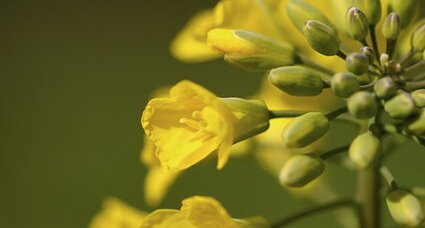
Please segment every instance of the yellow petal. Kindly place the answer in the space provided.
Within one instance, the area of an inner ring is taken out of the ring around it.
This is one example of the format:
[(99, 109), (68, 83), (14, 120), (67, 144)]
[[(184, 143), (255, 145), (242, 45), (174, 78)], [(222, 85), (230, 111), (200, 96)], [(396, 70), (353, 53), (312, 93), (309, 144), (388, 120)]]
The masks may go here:
[(163, 199), (167, 193), (169, 188), (180, 174), (180, 172), (168, 172), (164, 173), (160, 166), (154, 166), (150, 167), (144, 181), (144, 194), (146, 203), (151, 207), (157, 206)]
[(176, 37), (172, 42), (171, 47), (171, 52), (173, 56), (179, 60), (184, 62), (193, 63), (200, 62), (216, 58), (219, 56), (209, 48), (206, 43), (207, 31), (215, 27), (214, 24), (214, 18), (212, 10), (206, 10), (200, 12), (193, 16)]
[(144, 218), (141, 224), (142, 225), (137, 227), (142, 228), (194, 228), (199, 228), (195, 226), (194, 226), (186, 220), (182, 214), (178, 210), (166, 209), (160, 209), (153, 212)]
[(142, 212), (135, 208), (134, 208), (119, 200), (111, 197), (106, 199), (103, 204), (102, 210), (96, 214), (96, 215), (92, 220), (89, 226), (91, 228), (138, 228), (146, 214), (146, 213)]
[(183, 200), (181, 210), (182, 215), (191, 223), (198, 228), (218, 228), (216, 227), (225, 228), (234, 228), (238, 227), (220, 203), (213, 198), (210, 197), (194, 196)]
[(140, 158), (143, 165), (150, 167), (148, 166), (157, 166), (159, 165), (159, 161), (157, 157), (155, 155), (156, 148), (153, 142), (146, 136), (145, 136), (143, 142), (144, 140), (144, 144), (140, 154)]

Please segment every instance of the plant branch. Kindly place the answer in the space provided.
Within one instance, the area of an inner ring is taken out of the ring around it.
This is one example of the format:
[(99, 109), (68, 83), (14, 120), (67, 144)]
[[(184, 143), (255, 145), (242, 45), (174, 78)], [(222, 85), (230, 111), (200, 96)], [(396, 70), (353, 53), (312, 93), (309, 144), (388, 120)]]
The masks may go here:
[(320, 156), (322, 160), (325, 160), (331, 157), (339, 154), (348, 150), (350, 145), (344, 145), (328, 151), (321, 154)]

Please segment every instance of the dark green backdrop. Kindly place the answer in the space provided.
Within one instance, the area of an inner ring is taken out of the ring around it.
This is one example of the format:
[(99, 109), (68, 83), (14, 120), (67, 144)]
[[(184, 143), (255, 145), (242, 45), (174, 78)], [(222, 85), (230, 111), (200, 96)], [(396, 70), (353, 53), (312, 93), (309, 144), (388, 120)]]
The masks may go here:
[[(106, 196), (116, 196), (143, 210), (151, 210), (143, 203), (142, 186), (145, 169), (139, 164), (139, 153), (142, 143), (142, 132), (139, 122), (140, 115), (150, 93), (157, 87), (187, 78), (205, 85), (213, 91), (223, 96), (245, 96), (255, 92), (260, 81), (260, 75), (250, 74), (234, 68), (221, 61), (194, 65), (185, 65), (174, 60), (169, 53), (169, 43), (188, 18), (197, 10), (213, 6), (215, 1), (182, 0), (176, 1), (130, 1), (54, 1), (32, 0), (22, 1), (2, 0), (0, 4), (0, 141), (0, 227), (85, 227)], [(181, 199), (194, 194), (214, 196), (222, 202), (234, 216), (239, 217), (261, 214), (269, 218), (275, 218), (305, 206), (287, 197), (287, 193), (249, 158), (233, 160), (222, 172), (215, 171), (215, 161), (206, 162), (189, 170), (177, 183), (161, 207), (179, 208)], [(302, 227), (326, 220), (330, 217), (320, 215), (299, 223), (293, 227)], [(347, 180), (338, 186), (340, 191), (351, 192), (352, 181)], [(419, 160), (412, 159), (403, 165), (418, 172)], [(413, 177), (406, 174), (405, 179)]]

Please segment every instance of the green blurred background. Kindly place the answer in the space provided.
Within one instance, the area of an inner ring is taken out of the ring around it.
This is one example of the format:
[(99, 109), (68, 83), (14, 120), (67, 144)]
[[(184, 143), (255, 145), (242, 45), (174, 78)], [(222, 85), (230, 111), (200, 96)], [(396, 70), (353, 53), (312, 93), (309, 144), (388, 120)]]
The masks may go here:
[[(0, 227), (86, 227), (94, 213), (99, 210), (102, 200), (108, 196), (115, 196), (143, 210), (152, 210), (143, 203), (142, 187), (145, 170), (139, 162), (139, 152), (142, 145), (142, 131), (139, 122), (140, 115), (150, 93), (159, 86), (172, 84), (182, 79), (189, 79), (204, 85), (221, 96), (248, 96), (256, 91), (261, 80), (261, 75), (247, 73), (226, 64), (222, 60), (194, 65), (181, 64), (169, 55), (169, 43), (189, 17), (199, 10), (213, 6), (217, 2), (212, 0), (146, 1), (127, 0), (117, 1), (69, 1), (63, 2), (36, 0), (19, 1), (3, 0), (0, 4), (0, 108), (0, 203)], [(260, 214), (273, 219), (309, 205), (291, 198), (278, 184), (273, 177), (264, 172), (252, 158), (232, 159), (224, 171), (215, 171), (215, 160), (204, 162), (187, 171), (177, 182), (160, 207), (179, 208), (181, 199), (195, 194), (212, 196), (220, 200), (235, 218)], [(403, 158), (392, 157), (393, 167), (406, 184), (424, 182), (424, 178), (410, 173), (421, 173), (420, 167), (424, 160), (423, 149), (411, 143)], [(336, 167), (332, 168), (339, 174), (334, 178), (338, 191), (352, 193), (354, 184), (351, 173)], [(324, 221), (324, 227), (334, 224), (329, 215), (317, 215), (290, 227), (307, 227)]]

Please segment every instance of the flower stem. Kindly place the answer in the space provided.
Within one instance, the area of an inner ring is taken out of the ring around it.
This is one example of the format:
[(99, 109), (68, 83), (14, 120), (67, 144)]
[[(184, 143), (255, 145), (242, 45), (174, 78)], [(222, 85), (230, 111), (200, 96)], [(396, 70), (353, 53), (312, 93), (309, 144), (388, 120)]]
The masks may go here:
[(329, 119), (327, 120), (331, 120), (348, 111), (348, 110), (346, 106), (344, 106), (340, 108), (330, 112), (329, 112), (324, 115)]
[(310, 111), (306, 111), (290, 110), (269, 110), (269, 117), (270, 119), (277, 118), (291, 118), (300, 116), (305, 114), (309, 112)]
[(282, 227), (298, 220), (305, 217), (320, 211), (324, 211), (325, 210), (334, 208), (344, 206), (354, 205), (354, 201), (350, 199), (342, 199), (344, 200), (340, 200), (321, 205), (302, 211), (299, 212), (295, 214), (284, 218), (276, 222), (271, 224), (271, 228), (277, 228)]
[(376, 58), (379, 62), (380, 57), (379, 56), (379, 52), (380, 54), (378, 47), (376, 36), (375, 27), (374, 25), (371, 25), (369, 28), (371, 36), (372, 45), (375, 53), (376, 54)]
[(357, 186), (357, 195), (359, 204), (360, 222), (362, 228), (380, 228), (380, 198), (379, 193), (380, 183), (380, 179), (378, 167), (378, 162), (369, 167), (358, 171)]
[(398, 186), (396, 182), (394, 177), (390, 171), (386, 166), (381, 166), (380, 171), (381, 174), (384, 179), (388, 184), (391, 189), (397, 189), (398, 187)]
[(339, 154), (348, 150), (349, 149), (349, 145), (345, 145), (343, 146), (338, 147), (334, 149), (333, 149), (321, 154), (320, 156), (322, 160), (325, 160), (331, 157)]
[(417, 81), (407, 82), (406, 83), (404, 87), (405, 89), (409, 91), (413, 91), (418, 89), (422, 89), (425, 88), (425, 80), (421, 81)]
[(320, 71), (327, 74), (332, 75), (336, 73), (331, 70), (316, 63), (308, 57), (304, 55), (300, 54), (297, 54), (295, 57), (295, 63), (302, 64), (303, 64), (310, 67)]

